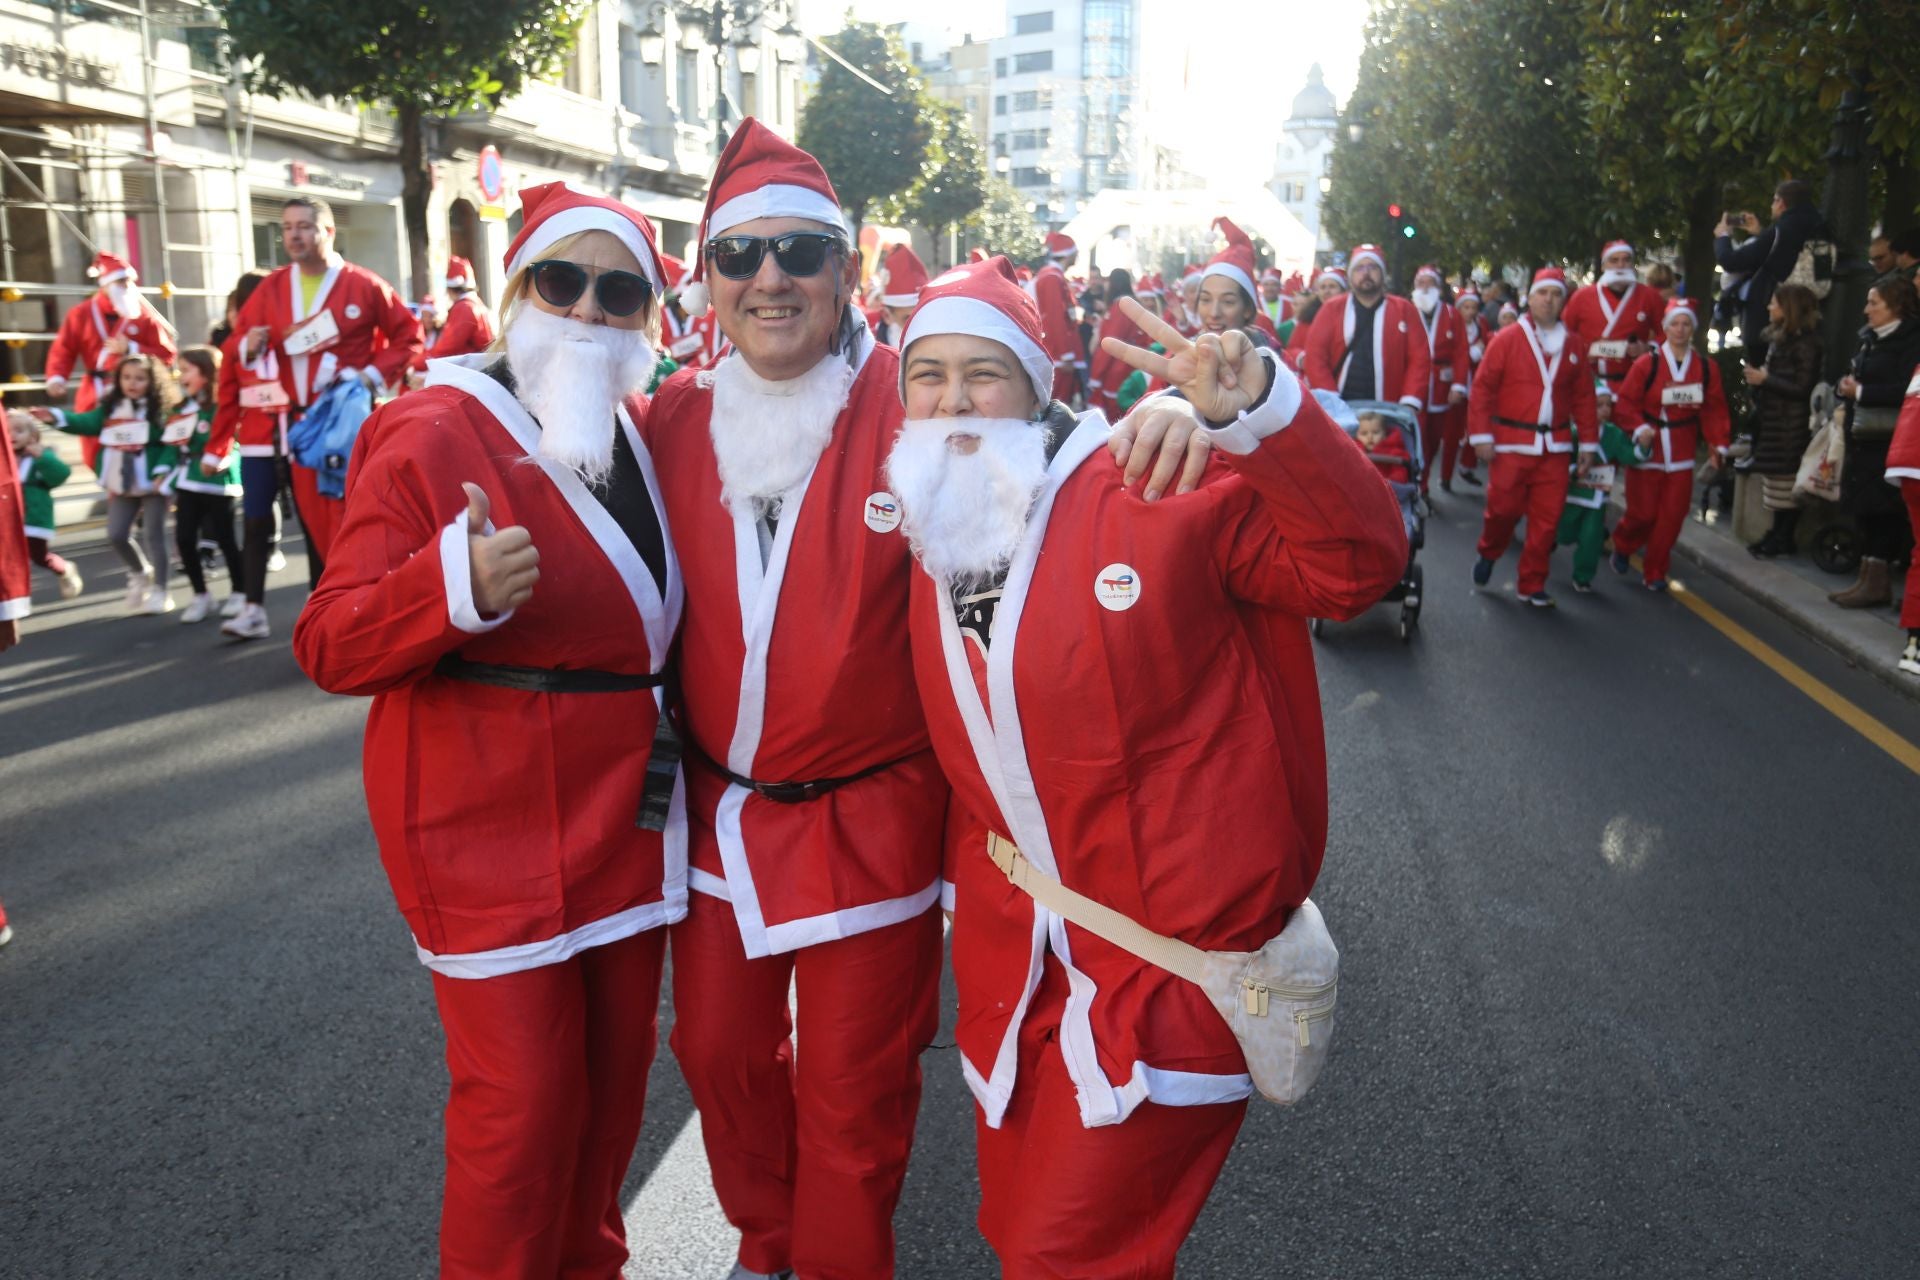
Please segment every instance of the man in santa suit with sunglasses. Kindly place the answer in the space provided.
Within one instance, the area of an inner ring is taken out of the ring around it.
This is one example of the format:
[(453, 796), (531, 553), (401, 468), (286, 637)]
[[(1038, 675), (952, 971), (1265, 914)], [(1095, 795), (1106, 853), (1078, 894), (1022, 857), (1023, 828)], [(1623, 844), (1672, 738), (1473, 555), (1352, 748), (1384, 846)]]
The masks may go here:
[[(144, 353), (171, 366), (178, 355), (178, 335), (138, 288), (138, 271), (121, 256), (102, 251), (87, 271), (100, 287), (91, 298), (68, 311), (47, 357), (44, 386), (50, 399), (58, 401), (67, 397), (70, 377), (78, 367), (81, 381), (74, 393), (74, 410), (81, 413), (94, 407), (101, 395), (110, 389), (121, 356)], [(101, 447), (97, 437), (81, 438), (82, 458), (92, 467)]]

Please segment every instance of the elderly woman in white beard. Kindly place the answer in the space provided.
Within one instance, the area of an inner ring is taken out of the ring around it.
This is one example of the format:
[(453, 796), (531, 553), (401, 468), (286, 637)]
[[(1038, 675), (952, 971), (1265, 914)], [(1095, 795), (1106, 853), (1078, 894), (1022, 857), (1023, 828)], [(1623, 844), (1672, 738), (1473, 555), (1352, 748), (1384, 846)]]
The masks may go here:
[(525, 225), (508, 252), (504, 334), (491, 353), (429, 363), (426, 387), (385, 406), (362, 430), (335, 552), (295, 631), (296, 656), (315, 681), (332, 692), (373, 695), (363, 756), (369, 811), (383, 862), (420, 959), (432, 972), (450, 1073), (441, 1276), (617, 1276), (626, 1255), (618, 1193), (640, 1126), (666, 931), (685, 911), (685, 840), (676, 746), (659, 728), (666, 660), (680, 620), (682, 588), (648, 453), (623, 403), (647, 385), (662, 282), (650, 223), (620, 203), (555, 184), (522, 192)]

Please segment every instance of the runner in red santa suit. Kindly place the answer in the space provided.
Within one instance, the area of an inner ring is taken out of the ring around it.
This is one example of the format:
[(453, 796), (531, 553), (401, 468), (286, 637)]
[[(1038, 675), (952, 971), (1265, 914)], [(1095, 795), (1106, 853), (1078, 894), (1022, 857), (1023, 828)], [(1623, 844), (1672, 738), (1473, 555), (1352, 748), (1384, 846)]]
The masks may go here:
[[(19, 623), (31, 614), (31, 578), (32, 554), (25, 531), (25, 511), (19, 465), (13, 452), (10, 432), (0, 432), (0, 653), (12, 647), (20, 637)], [(0, 908), (0, 928), (5, 927), (4, 908)]]
[(1179, 281), (1177, 297), (1170, 299), (1168, 313), (1162, 317), (1184, 337), (1195, 337), (1202, 327), (1198, 309), (1202, 267), (1200, 263), (1190, 263), (1183, 270)]
[[(1463, 404), (1449, 414), (1441, 441), (1440, 464), (1442, 489), (1453, 493), (1452, 480), (1456, 472), (1465, 483), (1478, 488), (1483, 482), (1474, 466), (1474, 454), (1465, 441), (1468, 413)], [(1482, 298), (1474, 282), (1469, 279), (1456, 294), (1455, 306), (1460, 315), (1467, 340), (1467, 384), (1469, 393), (1493, 331), (1482, 315)]]
[(1564, 273), (1551, 266), (1536, 272), (1528, 298), (1528, 314), (1498, 333), (1490, 344), (1468, 401), (1470, 442), (1490, 468), (1484, 519), (1472, 581), (1484, 588), (1523, 516), (1528, 524), (1516, 582), (1519, 597), (1535, 607), (1551, 607), (1556, 603), (1544, 587), (1576, 452), (1581, 472), (1599, 452), (1592, 367), (1559, 318), (1567, 294)]
[(486, 351), (495, 339), (495, 319), (478, 296), (476, 275), (470, 261), (454, 255), (448, 262), (445, 285), (451, 300), (444, 314), (438, 335), (428, 355), (435, 359), (475, 354)]
[(360, 436), (335, 551), (295, 630), (294, 652), (309, 675), (330, 692), (373, 695), (364, 751), (369, 814), (394, 893), (432, 980), (447, 1044), (446, 1177), (440, 1240), (441, 1277), (618, 1277), (626, 1255), (619, 1192), (641, 1123), (667, 930), (686, 911), (684, 802), (671, 735), (656, 737), (683, 593), (651, 459), (621, 401), (648, 380), (661, 281), (650, 223), (617, 201), (554, 183), (521, 191), (524, 225), (507, 252), (503, 352), (433, 361), (425, 388), (383, 406)]
[(1313, 325), (1318, 315), (1331, 301), (1344, 295), (1347, 289), (1347, 277), (1343, 268), (1329, 264), (1317, 274), (1312, 291), (1313, 295), (1300, 310), (1286, 347), (1285, 356), (1290, 368), (1298, 375), (1304, 376), (1308, 345)]
[(1429, 265), (1417, 269), (1411, 298), (1418, 312), (1429, 355), (1430, 371), (1422, 435), (1423, 466), (1420, 489), (1428, 493), (1434, 461), (1449, 434), (1457, 441), (1465, 432), (1453, 424), (1454, 417), (1464, 419), (1470, 364), (1466, 328), (1458, 311), (1442, 297), (1443, 276), (1437, 267)]
[(897, 351), (904, 326), (928, 280), (927, 269), (908, 244), (901, 244), (893, 247), (886, 256), (880, 276), (881, 290), (881, 321), (874, 329), (874, 336), (878, 342)]
[[(277, 380), (284, 393), (284, 404), (270, 406), (283, 423), (276, 449), (286, 454), (285, 429), (339, 377), (359, 377), (376, 396), (401, 388), (406, 370), (424, 349), (418, 322), (397, 292), (374, 272), (347, 262), (333, 250), (335, 226), (331, 207), (316, 197), (298, 196), (283, 203), (281, 233), (289, 264), (276, 270), (252, 295), (238, 320), (242, 361), (260, 379), (253, 386)], [(317, 582), (344, 509), (342, 501), (321, 496), (315, 471), (294, 462), (290, 467), (292, 492), (307, 536), (310, 578)], [(242, 447), (243, 484), (250, 490), (279, 485), (271, 454), (263, 457)]]
[(1644, 548), (1643, 582), (1650, 591), (1667, 591), (1671, 551), (1688, 517), (1698, 445), (1708, 444), (1706, 465), (1715, 471), (1724, 464), (1731, 439), (1729, 412), (1717, 363), (1693, 347), (1697, 321), (1692, 298), (1676, 298), (1666, 306), (1663, 344), (1636, 359), (1619, 386), (1616, 410), (1622, 427), (1630, 432), (1645, 424), (1659, 430), (1650, 460), (1634, 464), (1626, 476), (1626, 511), (1613, 532), (1612, 569), (1623, 574), (1630, 568), (1630, 557)]
[(1078, 256), (1075, 241), (1063, 233), (1055, 232), (1046, 237), (1046, 264), (1034, 275), (1030, 289), (1040, 313), (1048, 351), (1053, 355), (1055, 370), (1054, 397), (1068, 403), (1072, 400), (1087, 369), (1087, 355), (1081, 344), (1079, 327), (1075, 315), (1072, 292), (1065, 275), (1065, 268), (1072, 265)]
[[(1101, 416), (1050, 403), (1051, 362), (1036, 315), (999, 259), (936, 280), (908, 328), (903, 389), (907, 418), (888, 467), (917, 559), (910, 624), (916, 676), (941, 763), (968, 811), (1072, 888), (1197, 947), (1258, 949), (1308, 893), (1321, 864), (1327, 820), (1324, 743), (1306, 616), (1352, 617), (1397, 581), (1408, 551), (1389, 486), (1279, 362), (1237, 329), (1189, 342), (1130, 299), (1120, 303), (1167, 354), (1109, 344), (1107, 350), (1180, 387), (1228, 460), (1210, 464), (1198, 489), (1143, 507), (1106, 462), (1110, 431)], [(955, 852), (954, 945), (962, 1070), (975, 1098), (982, 1229), (1009, 1279), (1140, 1280), (1173, 1275), (1176, 1254), (1226, 1160), (1252, 1088), (1239, 1045), (1201, 990), (1060, 919), (1008, 882), (978, 839)], [(1185, 653), (1211, 654), (1193, 678), (1164, 678)], [(1184, 404), (1169, 419), (1195, 425)]]
[(1351, 251), (1347, 270), (1352, 292), (1321, 307), (1308, 338), (1306, 378), (1311, 387), (1330, 390), (1346, 400), (1398, 401), (1422, 412), (1427, 404), (1431, 361), (1421, 332), (1419, 315), (1412, 301), (1386, 293), (1384, 256), (1376, 245), (1359, 245)]
[(1275, 266), (1269, 266), (1260, 275), (1260, 310), (1277, 336), (1279, 326), (1293, 317), (1292, 301), (1282, 292), (1286, 280)]
[(1602, 273), (1598, 281), (1573, 291), (1561, 320), (1574, 335), (1597, 374), (1613, 386), (1616, 403), (1620, 400), (1619, 385), (1633, 363), (1662, 341), (1662, 324), (1666, 303), (1658, 290), (1637, 280), (1632, 246), (1622, 239), (1609, 242), (1602, 251)]
[[(66, 398), (75, 369), (80, 370), (81, 383), (74, 392), (74, 411), (89, 411), (110, 388), (120, 358), (130, 354), (149, 354), (171, 366), (178, 356), (178, 337), (170, 323), (148, 302), (138, 286), (138, 273), (123, 257), (101, 251), (87, 271), (100, 287), (88, 300), (68, 310), (48, 354), (44, 377), (47, 396), (56, 402)], [(82, 459), (95, 471), (101, 445), (96, 437), (81, 437)]]

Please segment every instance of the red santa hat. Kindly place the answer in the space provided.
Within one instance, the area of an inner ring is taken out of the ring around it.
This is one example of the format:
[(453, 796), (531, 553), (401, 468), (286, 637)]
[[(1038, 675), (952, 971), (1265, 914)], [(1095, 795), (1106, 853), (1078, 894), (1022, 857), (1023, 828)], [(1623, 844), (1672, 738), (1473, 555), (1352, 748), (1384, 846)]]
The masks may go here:
[(1057, 260), (1074, 255), (1077, 251), (1077, 245), (1072, 238), (1060, 232), (1054, 232), (1046, 236), (1045, 243), (1046, 254), (1051, 258)]
[(1345, 270), (1339, 266), (1329, 264), (1321, 269), (1313, 281), (1317, 285), (1320, 281), (1330, 279), (1337, 282), (1344, 291), (1347, 286), (1347, 276)]
[(1371, 261), (1384, 272), (1386, 264), (1383, 251), (1376, 245), (1369, 243), (1356, 246), (1349, 252), (1347, 270), (1352, 271), (1365, 261)]
[(1198, 277), (1203, 269), (1199, 263), (1189, 263), (1182, 269), (1181, 280), (1183, 284), (1188, 280)]
[(701, 249), (692, 269), (692, 281), (681, 292), (682, 306), (691, 313), (705, 313), (710, 301), (705, 281), (705, 243), (745, 223), (764, 218), (800, 218), (817, 222), (847, 238), (852, 235), (835, 191), (818, 160), (772, 131), (750, 116), (733, 135), (715, 166), (699, 233)]
[(98, 253), (86, 273), (103, 286), (122, 280), (133, 282), (138, 281), (138, 273), (127, 260), (113, 253), (103, 251)]
[(1023, 284), (1031, 281), (1033, 276), (1031, 269), (1023, 265), (1016, 269), (1016, 280)]
[(1456, 295), (1456, 301), (1465, 298), (1472, 298), (1479, 301), (1481, 295), (1476, 284), (1469, 280), (1461, 286)]
[(975, 247), (969, 251), (969, 263), (976, 264), (987, 261), (989, 255), (983, 247)]
[(1556, 288), (1564, 295), (1568, 292), (1566, 279), (1563, 271), (1559, 267), (1543, 267), (1535, 273), (1530, 287), (1529, 294), (1545, 288)]
[(688, 268), (684, 260), (663, 252), (658, 255), (667, 291), (671, 293), (680, 287), (686, 276)]
[(1607, 256), (1617, 251), (1624, 250), (1631, 254), (1633, 250), (1632, 245), (1624, 239), (1617, 239), (1606, 243), (1601, 252), (1601, 259), (1603, 263)]
[(554, 182), (521, 189), (523, 226), (506, 251), (505, 264), (509, 278), (536, 261), (557, 243), (571, 236), (590, 231), (604, 231), (614, 236), (632, 253), (659, 295), (666, 291), (658, 256), (656, 231), (647, 216), (610, 196), (577, 188), (565, 182)]
[(917, 339), (940, 334), (964, 334), (991, 339), (1008, 348), (1028, 376), (1038, 399), (1044, 404), (1051, 400), (1054, 374), (1053, 359), (1046, 348), (1037, 304), (1018, 282), (1014, 268), (1004, 256), (996, 256), (982, 263), (961, 265), (935, 279), (922, 290), (920, 303), (908, 322), (901, 343), (901, 392), (904, 399), (907, 354)]
[(1221, 276), (1239, 285), (1250, 298), (1256, 296), (1254, 273), (1256, 268), (1254, 247), (1249, 237), (1229, 219), (1223, 216), (1214, 220), (1213, 227), (1221, 232), (1227, 240), (1227, 246), (1210, 260), (1204, 270), (1204, 276)]
[(1288, 275), (1283, 284), (1283, 292), (1289, 295), (1296, 295), (1306, 290), (1306, 281), (1300, 272), (1296, 270)]
[(1414, 282), (1417, 286), (1422, 277), (1431, 276), (1437, 286), (1444, 282), (1444, 278), (1439, 268), (1435, 265), (1427, 264), (1420, 267), (1415, 271)]
[(891, 248), (884, 261), (880, 275), (883, 288), (881, 302), (888, 307), (909, 307), (915, 305), (928, 281), (927, 269), (908, 244), (900, 244)]
[(1663, 313), (1663, 327), (1671, 322), (1677, 316), (1685, 316), (1694, 327), (1698, 328), (1698, 307), (1695, 299), (1688, 297), (1676, 297), (1668, 301)]
[(475, 273), (470, 261), (458, 256), (449, 256), (445, 279), (445, 287), (451, 290), (470, 290), (476, 287)]
[(1284, 284), (1284, 279), (1278, 270), (1276, 266), (1269, 266), (1260, 274), (1259, 281), (1262, 285), (1269, 283)]

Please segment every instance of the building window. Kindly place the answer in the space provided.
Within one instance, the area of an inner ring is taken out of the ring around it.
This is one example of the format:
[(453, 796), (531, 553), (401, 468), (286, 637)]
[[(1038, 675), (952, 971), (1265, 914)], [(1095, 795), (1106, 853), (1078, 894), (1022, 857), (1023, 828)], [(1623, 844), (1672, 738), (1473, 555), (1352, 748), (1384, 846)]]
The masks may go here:
[(1049, 50), (1015, 54), (1013, 58), (1013, 74), (1020, 74), (1051, 71), (1053, 67), (1053, 52)]
[(635, 114), (644, 114), (644, 95), (645, 64), (640, 55), (637, 31), (629, 25), (623, 24), (619, 27), (621, 104), (625, 109)]
[(1008, 106), (1008, 100), (1007, 95), (995, 95), (994, 100), (994, 115), (999, 116), (1007, 114)]
[(996, 77), (1004, 77), (1007, 73), (1007, 59), (1003, 57), (995, 59), (994, 66), (994, 73)]
[(679, 121), (691, 123), (697, 122), (702, 118), (699, 103), (699, 56), (695, 53), (680, 49), (676, 56), (677, 84), (677, 113)]
[(1051, 145), (1051, 130), (1044, 128), (1013, 131), (1011, 137), (1011, 145), (1014, 150), (1026, 150), (1045, 149)]
[(1055, 17), (1051, 11), (1016, 16), (1014, 34), (1019, 35), (1033, 34), (1053, 31)]
[(584, 97), (598, 98), (600, 94), (597, 29), (592, 22), (582, 24), (576, 38), (576, 43), (563, 68), (562, 87)]
[(1133, 16), (1130, 0), (1086, 0), (1083, 67), (1087, 78), (1120, 78), (1130, 74)]
[(740, 101), (737, 105), (743, 117), (748, 116), (756, 116), (760, 115), (758, 81), (757, 74), (743, 71), (740, 76)]
[(1052, 180), (1050, 172), (1036, 167), (1021, 167), (1011, 170), (1011, 183), (1018, 188), (1046, 187), (1050, 185)]
[(1050, 109), (1052, 102), (1051, 88), (1032, 91), (1021, 91), (1012, 95), (1012, 109), (1016, 112), (1024, 112)]
[(1003, 133), (993, 134), (991, 141), (991, 152), (996, 156), (1005, 154), (1007, 150), (1007, 135)]

